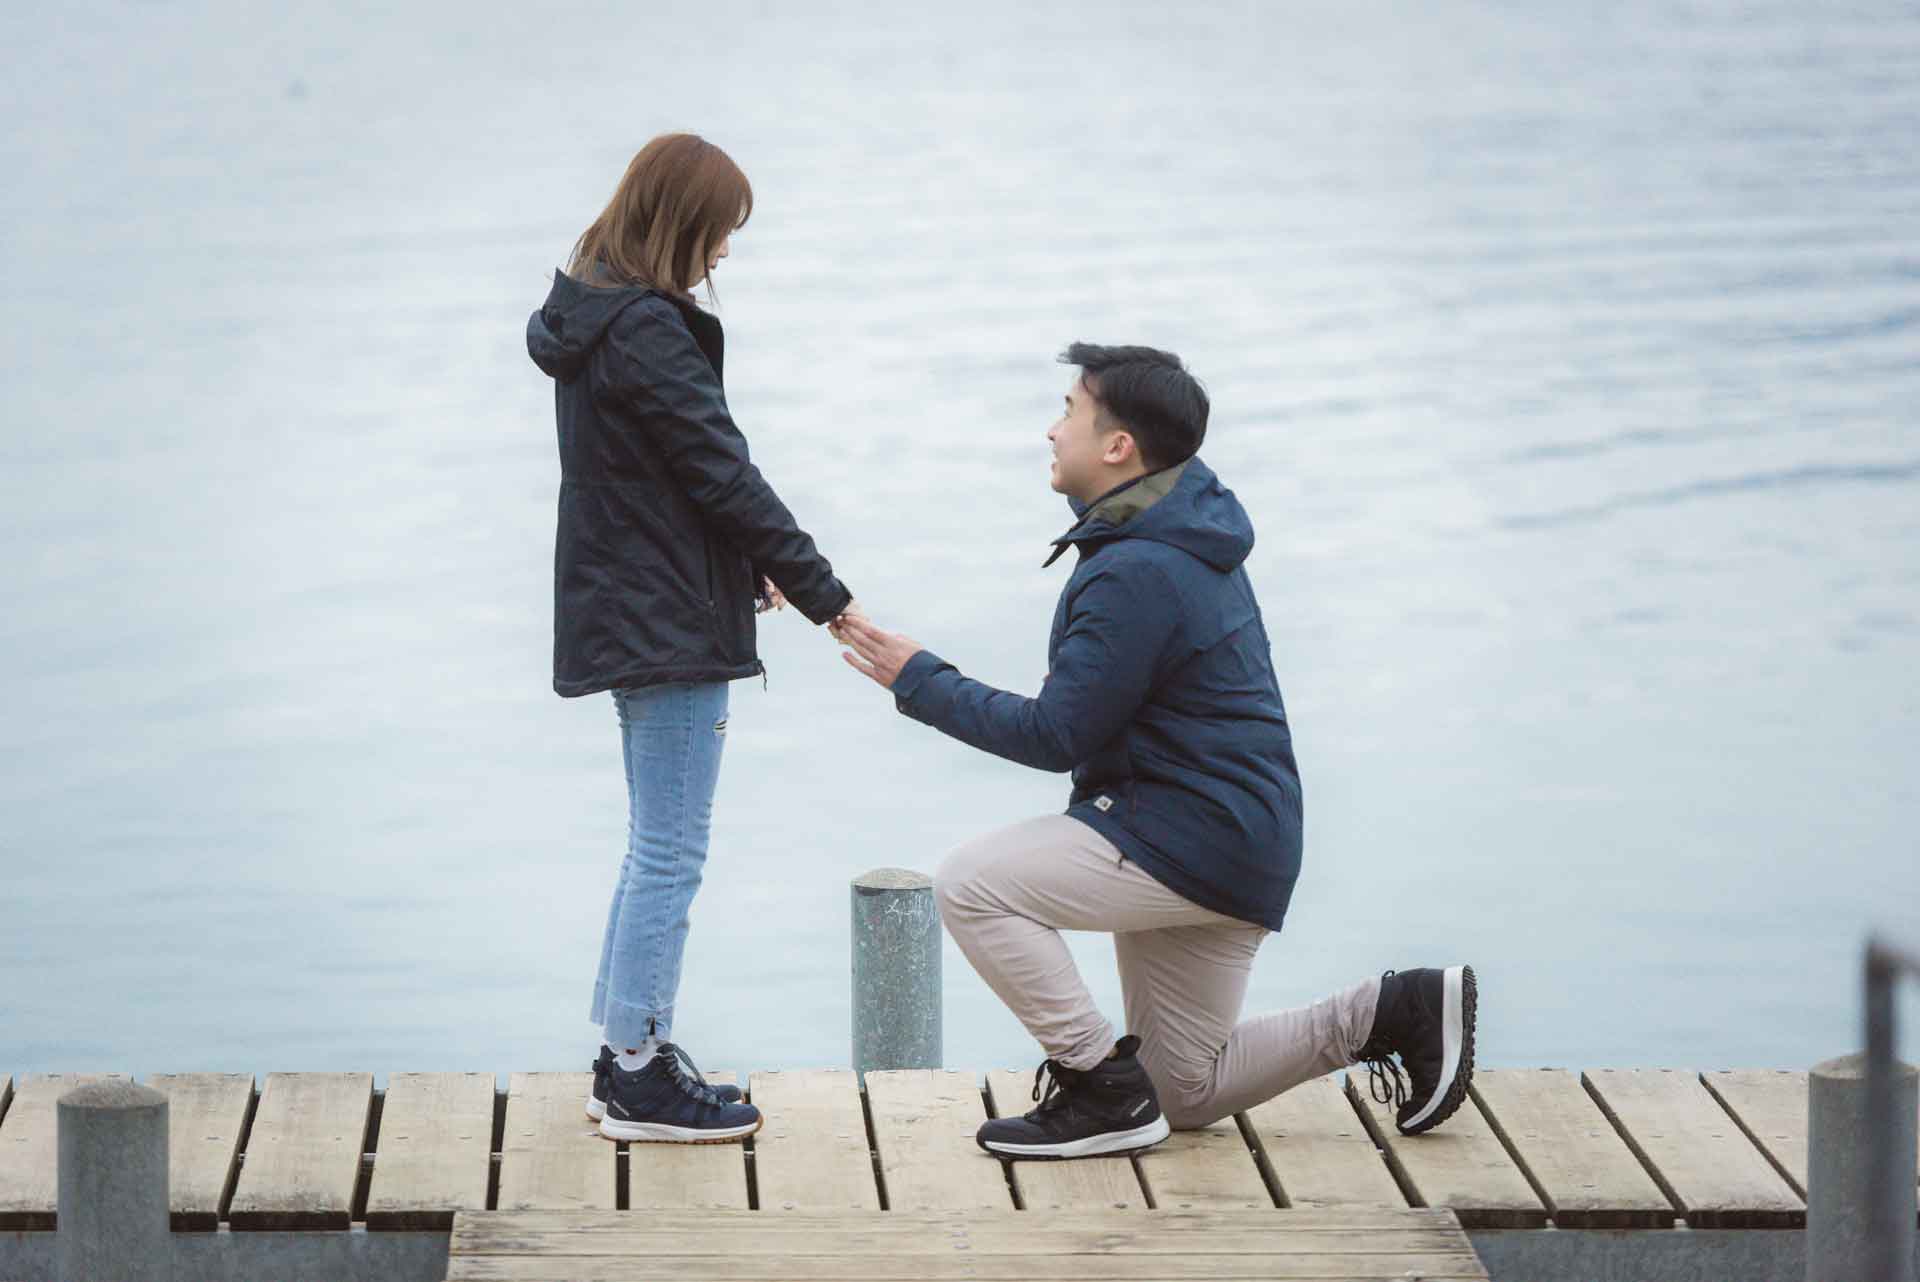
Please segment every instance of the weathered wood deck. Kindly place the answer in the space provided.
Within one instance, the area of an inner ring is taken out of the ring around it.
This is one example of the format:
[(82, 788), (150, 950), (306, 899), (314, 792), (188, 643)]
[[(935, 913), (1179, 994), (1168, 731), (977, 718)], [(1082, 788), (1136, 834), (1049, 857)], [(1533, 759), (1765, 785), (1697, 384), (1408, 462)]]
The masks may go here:
[(1005, 1207), (961, 1213), (906, 1211), (872, 1214), (795, 1211), (772, 1215), (741, 1211), (631, 1213), (574, 1211), (462, 1212), (455, 1220), (448, 1282), (627, 1282), (631, 1279), (673, 1279), (677, 1282), (920, 1282), (927, 1279), (1063, 1280), (1082, 1279), (1488, 1279), (1471, 1245), (1450, 1212), (1431, 1210), (1176, 1211), (1135, 1212), (1109, 1209), (1028, 1214)]
[[(1366, 1097), (1364, 1078), (1326, 1077), (1202, 1131), (1177, 1132), (1161, 1146), (1133, 1157), (1003, 1164), (980, 1151), (971, 1137), (981, 1119), (1030, 1108), (1031, 1070), (870, 1072), (863, 1091), (850, 1071), (753, 1072), (748, 1097), (767, 1115), (760, 1133), (744, 1145), (615, 1145), (600, 1136), (583, 1111), (590, 1073), (514, 1073), (505, 1093), (490, 1074), (393, 1074), (380, 1092), (371, 1073), (163, 1074), (146, 1080), (170, 1095), (170, 1195), (175, 1229), (435, 1229), (452, 1232), (452, 1277), (540, 1276), (512, 1272), (502, 1245), (517, 1240), (554, 1243), (589, 1223), (613, 1236), (635, 1223), (604, 1215), (505, 1217), (504, 1212), (791, 1212), (793, 1235), (829, 1219), (869, 1246), (879, 1245), (908, 1263), (901, 1267), (960, 1268), (951, 1262), (953, 1225), (986, 1225), (974, 1236), (969, 1268), (1011, 1243), (983, 1212), (1073, 1210), (1060, 1224), (1090, 1224), (1080, 1213), (1100, 1212), (1098, 1234), (1116, 1253), (1134, 1250), (1125, 1217), (1179, 1211), (1185, 1218), (1154, 1216), (1158, 1232), (1175, 1224), (1211, 1223), (1210, 1236), (1237, 1242), (1249, 1219), (1302, 1231), (1295, 1244), (1323, 1241), (1340, 1224), (1363, 1229), (1367, 1213), (1434, 1208), (1461, 1227), (1669, 1229), (1695, 1227), (1793, 1228), (1805, 1224), (1806, 1074), (1787, 1071), (1477, 1070), (1471, 1101), (1447, 1125), (1410, 1139), (1396, 1134), (1386, 1110)], [(94, 1076), (49, 1073), (0, 1078), (0, 1230), (51, 1230), (56, 1222), (56, 1099)], [(1406, 1249), (1368, 1250), (1367, 1269), (1406, 1253), (1390, 1275), (1446, 1262), (1435, 1217), (1385, 1217), (1377, 1231)], [(1262, 1237), (1267, 1276), (1307, 1276), (1306, 1258)], [(686, 1230), (690, 1260), (701, 1221), (650, 1215), (645, 1233)], [(814, 1242), (821, 1260), (837, 1259), (827, 1238)], [(849, 1217), (891, 1212), (847, 1231)], [(1388, 1273), (1324, 1272), (1315, 1276), (1389, 1276)], [(1233, 1276), (1180, 1271), (1137, 1276)]]

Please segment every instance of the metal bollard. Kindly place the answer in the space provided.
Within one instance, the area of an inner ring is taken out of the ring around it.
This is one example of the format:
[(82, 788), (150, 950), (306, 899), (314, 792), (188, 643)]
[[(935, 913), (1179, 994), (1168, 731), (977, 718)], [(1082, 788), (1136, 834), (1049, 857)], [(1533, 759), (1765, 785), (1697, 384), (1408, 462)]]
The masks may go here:
[[(1920, 1098), (1920, 1075), (1911, 1064), (1894, 1065), (1895, 1108), (1888, 1124), (1895, 1151), (1903, 1156), (1904, 1179), (1876, 1189), (1862, 1156), (1870, 1150), (1875, 1123), (1869, 1117), (1867, 1055), (1853, 1054), (1825, 1061), (1811, 1069), (1808, 1082), (1808, 1198), (1806, 1244), (1806, 1282), (1852, 1282), (1877, 1276), (1870, 1232), (1875, 1201), (1882, 1202), (1883, 1223), (1898, 1225), (1893, 1246), (1900, 1261), (1913, 1261), (1916, 1215), (1920, 1213), (1913, 1174), (1916, 1157), (1916, 1105)], [(1904, 1276), (1912, 1278), (1911, 1263), (1905, 1265)]]
[(852, 1056), (854, 1069), (861, 1078), (871, 1069), (938, 1068), (942, 1066), (941, 1005), (941, 927), (930, 877), (907, 869), (877, 869), (854, 879), (851, 885), (852, 925)]
[(116, 1080), (75, 1087), (57, 1100), (57, 1257), (60, 1282), (166, 1282), (173, 1277), (168, 1181), (168, 1096), (162, 1092), (127, 1081)]

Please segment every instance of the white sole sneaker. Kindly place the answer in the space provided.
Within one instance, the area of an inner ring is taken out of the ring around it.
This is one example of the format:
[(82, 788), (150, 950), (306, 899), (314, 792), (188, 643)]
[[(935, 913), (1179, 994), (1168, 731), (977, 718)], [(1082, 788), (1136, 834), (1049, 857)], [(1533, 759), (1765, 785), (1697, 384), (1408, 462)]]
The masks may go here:
[(637, 1142), (700, 1143), (720, 1143), (734, 1141), (757, 1132), (764, 1122), (764, 1116), (756, 1118), (752, 1124), (727, 1128), (689, 1128), (657, 1123), (628, 1122), (604, 1116), (600, 1120), (599, 1132), (604, 1138)]
[(1163, 1115), (1146, 1125), (1126, 1131), (1107, 1132), (1077, 1140), (1048, 1144), (1027, 1145), (988, 1140), (982, 1145), (990, 1151), (1012, 1157), (1042, 1157), (1065, 1158), (1090, 1156), (1130, 1151), (1151, 1146), (1167, 1138), (1171, 1128)]
[(1477, 1003), (1476, 983), (1471, 967), (1463, 965), (1445, 968), (1442, 1018), (1443, 1060), (1439, 1081), (1423, 1107), (1397, 1126), (1403, 1134), (1415, 1134), (1443, 1120), (1460, 1106), (1471, 1078), (1473, 1059), (1473, 1037)]
[(589, 1119), (597, 1122), (604, 1118), (606, 1111), (606, 1106), (604, 1101), (596, 1099), (590, 1096), (586, 1106), (586, 1114)]

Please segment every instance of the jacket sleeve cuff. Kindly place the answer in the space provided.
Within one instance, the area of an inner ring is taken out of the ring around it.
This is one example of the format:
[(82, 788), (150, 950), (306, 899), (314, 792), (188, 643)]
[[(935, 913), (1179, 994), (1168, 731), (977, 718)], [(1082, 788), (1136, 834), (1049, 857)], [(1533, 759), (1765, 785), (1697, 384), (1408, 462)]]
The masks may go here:
[(930, 650), (922, 649), (911, 656), (890, 687), (902, 712), (906, 711), (905, 705), (910, 702), (928, 677), (936, 671), (948, 665)]
[(788, 601), (798, 607), (811, 623), (818, 625), (825, 624), (843, 612), (853, 599), (853, 593), (835, 578), (828, 592), (818, 596), (810, 596), (804, 600), (797, 599), (789, 592)]

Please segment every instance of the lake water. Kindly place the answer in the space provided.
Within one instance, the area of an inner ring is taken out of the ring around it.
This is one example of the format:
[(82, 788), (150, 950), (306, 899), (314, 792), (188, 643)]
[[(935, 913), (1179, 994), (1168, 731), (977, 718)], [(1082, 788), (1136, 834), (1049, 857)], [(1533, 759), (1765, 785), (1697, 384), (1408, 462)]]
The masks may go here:
[[(1287, 926), (1258, 957), (1248, 1012), (1300, 1003), (1384, 968), (1471, 961), (1481, 977), (1483, 1065), (1802, 1066), (1858, 1046), (1857, 955), (1868, 927), (1920, 936), (1920, 11), (1911, 5), (1357, 5), (861, 6), (79, 5), (0, 12), (6, 365), (0, 472), (0, 1071), (584, 1070), (598, 1041), (585, 1016), (627, 814), (612, 699), (559, 700), (549, 687), (555, 460), (550, 384), (525, 357), (524, 319), (640, 143), (688, 127), (725, 146), (754, 181), (757, 209), (718, 275), (731, 405), (765, 472), (878, 622), (920, 639), (974, 677), (1032, 694), (1066, 563), (1039, 565), (1072, 514), (1048, 486), (1047, 430), (1071, 372), (1053, 358), (1071, 340), (1153, 343), (1182, 353), (1214, 400), (1205, 457), (1249, 507), (1259, 536), (1251, 559), (1303, 768), (1308, 850)], [(695, 908), (676, 1035), (707, 1069), (838, 1065), (848, 1059), (848, 879), (878, 865), (928, 869), (966, 836), (1063, 806), (1067, 781), (975, 753), (902, 716), (792, 609), (761, 621), (770, 684), (737, 682), (706, 881)], [(945, 1031), (950, 1066), (1031, 1065), (1039, 1053), (948, 944)], [(1103, 1006), (1120, 1013), (1109, 944), (1074, 940)]]

